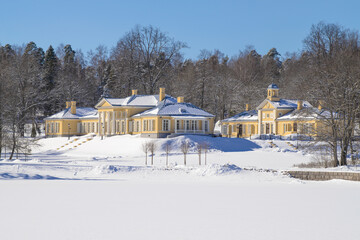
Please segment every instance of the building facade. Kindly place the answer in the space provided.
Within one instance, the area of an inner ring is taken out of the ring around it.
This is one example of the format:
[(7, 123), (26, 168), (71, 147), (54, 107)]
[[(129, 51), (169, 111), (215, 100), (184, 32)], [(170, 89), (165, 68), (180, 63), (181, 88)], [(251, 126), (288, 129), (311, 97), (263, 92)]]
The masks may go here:
[(249, 105), (246, 105), (246, 111), (221, 121), (221, 134), (225, 137), (249, 137), (253, 135), (274, 135), (287, 136), (293, 134), (315, 135), (317, 130), (321, 123), (319, 116), (323, 116), (324, 112), (321, 108), (321, 103), (318, 108), (314, 108), (309, 102), (303, 100), (281, 99), (279, 95), (279, 87), (275, 84), (270, 84), (267, 89), (267, 98), (254, 110), (250, 110)]
[(126, 134), (139, 134), (144, 137), (165, 137), (172, 134), (213, 134), (214, 122), (214, 115), (211, 114), (189, 103), (185, 103), (183, 97), (174, 98), (165, 94), (165, 89), (161, 87), (158, 95), (138, 95), (136, 90), (132, 90), (132, 95), (126, 98), (102, 98), (95, 106), (95, 108), (76, 108), (76, 102), (72, 101), (66, 103), (66, 109), (45, 119), (47, 136), (62, 136), (83, 135), (92, 133), (101, 136), (106, 136)]

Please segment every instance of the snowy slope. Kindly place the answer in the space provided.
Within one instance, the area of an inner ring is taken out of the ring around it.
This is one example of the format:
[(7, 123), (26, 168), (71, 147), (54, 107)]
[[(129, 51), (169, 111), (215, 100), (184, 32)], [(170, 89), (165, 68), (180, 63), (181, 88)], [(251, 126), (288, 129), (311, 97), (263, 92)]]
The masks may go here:
[[(1, 198), (0, 239), (19, 240), (107, 239), (191, 240), (244, 239), (328, 239), (358, 239), (360, 230), (357, 226), (357, 219), (359, 215), (360, 183), (338, 180), (323, 182), (305, 182), (282, 175), (281, 170), (293, 168), (293, 164), (310, 161), (311, 156), (295, 149), (284, 141), (274, 140), (271, 146), (269, 141), (240, 139), (215, 138), (202, 136), (185, 136), (169, 139), (147, 139), (136, 136), (115, 136), (102, 139), (89, 135), (68, 141), (67, 138), (51, 138), (39, 140), (40, 146), (34, 149), (30, 161), (17, 160), (13, 161), (4, 160), (0, 161), (0, 180)], [(141, 144), (147, 141), (156, 141), (158, 146), (154, 159), (154, 166), (144, 166), (145, 155), (141, 150)], [(204, 141), (210, 146), (205, 167), (203, 154), (202, 165), (198, 167), (198, 157), (195, 146)], [(187, 157), (187, 166), (183, 166), (183, 156), (179, 149), (181, 142), (186, 140), (190, 142), (191, 150)], [(163, 148), (167, 142), (172, 142), (174, 149), (169, 157), (169, 167), (165, 163), (166, 158)]]

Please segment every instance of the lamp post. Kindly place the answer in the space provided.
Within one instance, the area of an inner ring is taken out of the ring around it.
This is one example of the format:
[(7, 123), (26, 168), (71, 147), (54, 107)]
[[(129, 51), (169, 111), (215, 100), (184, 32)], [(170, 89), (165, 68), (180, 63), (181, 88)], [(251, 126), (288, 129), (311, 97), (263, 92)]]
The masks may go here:
[(70, 140), (70, 128), (71, 130), (70, 126), (70, 122), (68, 125), (68, 140)]

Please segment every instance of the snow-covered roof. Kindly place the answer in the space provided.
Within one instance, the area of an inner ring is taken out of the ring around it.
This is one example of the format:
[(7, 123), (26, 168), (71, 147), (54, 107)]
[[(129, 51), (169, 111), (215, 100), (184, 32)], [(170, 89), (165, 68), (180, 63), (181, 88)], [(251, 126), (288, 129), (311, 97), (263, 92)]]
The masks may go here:
[[(124, 98), (104, 98), (94, 107), (96, 107), (104, 100), (106, 101), (113, 106), (133, 106), (144, 107), (142, 106), (148, 107), (157, 106), (159, 103), (159, 95), (134, 95)], [(167, 100), (171, 102), (176, 102), (176, 99), (171, 96), (167, 95), (165, 95), (165, 100)]]
[(71, 112), (71, 108), (68, 108), (53, 115), (46, 118), (44, 119), (46, 120), (65, 119), (97, 119), (98, 117), (98, 112), (96, 109), (92, 108), (83, 107), (81, 107), (76, 108), (76, 114), (72, 114)]
[(275, 107), (273, 108), (280, 109), (296, 109), (297, 107), (298, 101), (302, 101), (302, 107), (305, 108), (314, 107), (307, 101), (291, 99), (281, 99), (278, 101), (271, 101), (267, 99), (265, 99), (257, 108), (258, 110), (262, 108), (267, 104), (265, 103), (269, 103)]
[(312, 107), (312, 105), (307, 101), (298, 100), (288, 99), (280, 99), (280, 101), (270, 101), (272, 105), (276, 108), (297, 108), (298, 101), (302, 101), (302, 107), (305, 108)]
[(170, 99), (165, 99), (167, 100), (162, 101), (159, 105), (151, 109), (145, 111), (141, 113), (135, 115), (132, 117), (154, 116), (160, 116), (187, 117), (191, 118), (198, 117), (213, 117), (215, 116), (201, 109), (190, 103), (180, 103), (174, 102)]
[(269, 89), (279, 89), (279, 87), (275, 84), (273, 83), (269, 85), (268, 88)]
[(104, 98), (108, 103), (114, 106), (121, 106), (125, 100), (125, 98)]
[(296, 120), (294, 119), (303, 120), (312, 120), (329, 118), (330, 116), (330, 112), (325, 110), (320, 110), (316, 108), (312, 107), (308, 107), (310, 108), (304, 108), (299, 110), (297, 109), (290, 112), (276, 119), (281, 121), (284, 120)]
[(248, 111), (245, 111), (238, 114), (232, 117), (222, 120), (222, 122), (229, 122), (246, 121), (257, 121), (258, 119), (258, 111), (256, 110), (252, 110)]

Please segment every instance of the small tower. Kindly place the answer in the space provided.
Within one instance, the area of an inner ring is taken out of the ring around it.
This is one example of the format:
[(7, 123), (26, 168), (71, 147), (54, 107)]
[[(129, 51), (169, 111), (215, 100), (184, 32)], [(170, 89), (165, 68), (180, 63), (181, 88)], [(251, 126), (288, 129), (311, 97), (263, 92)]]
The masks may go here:
[(275, 84), (270, 84), (267, 89), (267, 99), (271, 101), (280, 101), (279, 94), (279, 87)]

